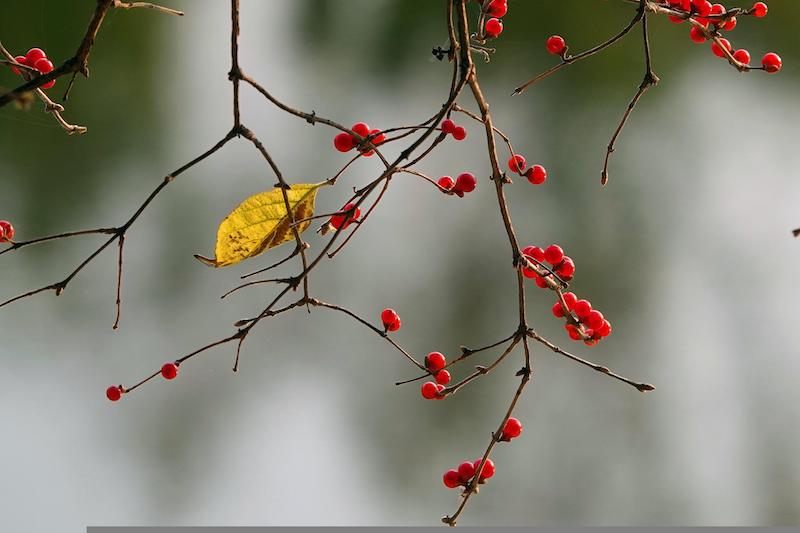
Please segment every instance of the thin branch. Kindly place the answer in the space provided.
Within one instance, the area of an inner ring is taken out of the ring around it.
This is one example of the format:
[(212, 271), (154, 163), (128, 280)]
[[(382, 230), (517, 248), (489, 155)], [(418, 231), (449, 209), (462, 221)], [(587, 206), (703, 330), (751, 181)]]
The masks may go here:
[(136, 8), (143, 8), (155, 10), (164, 13), (177, 16), (185, 16), (184, 12), (148, 2), (131, 2), (120, 0), (114, 0), (114, 7), (126, 10)]
[(123, 263), (123, 249), (125, 241), (125, 236), (121, 233), (118, 243), (119, 248), (118, 263), (116, 297), (116, 316), (113, 329), (118, 329), (121, 312), (121, 293), (122, 285)]

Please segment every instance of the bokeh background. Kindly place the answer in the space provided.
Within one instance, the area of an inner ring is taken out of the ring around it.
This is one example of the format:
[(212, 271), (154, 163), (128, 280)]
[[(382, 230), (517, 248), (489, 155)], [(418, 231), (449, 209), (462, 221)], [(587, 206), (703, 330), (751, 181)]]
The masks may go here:
[[(644, 98), (618, 143), (609, 187), (598, 185), (604, 148), (643, 72), (639, 34), (511, 99), (511, 88), (554, 62), (542, 46), (547, 35), (560, 32), (579, 51), (605, 39), (629, 21), (633, 7), (620, 1), (512, 0), (497, 54), (479, 68), (495, 119), (530, 161), (545, 164), (551, 178), (539, 188), (520, 180), (506, 189), (522, 243), (563, 245), (579, 266), (573, 289), (591, 299), (614, 322), (614, 334), (597, 348), (575, 351), (659, 388), (647, 396), (535, 346), (535, 377), (517, 411), (526, 428), (521, 438), (496, 450), (497, 475), (466, 510), (462, 525), (739, 525), (800, 523), (800, 407), (797, 311), (800, 244), (789, 232), (800, 224), (797, 135), (800, 2), (772, 0), (768, 18), (742, 20), (731, 39), (758, 58), (769, 49), (781, 53), (786, 67), (779, 76), (741, 75), (688, 38), (687, 28), (652, 19), (653, 65), (663, 81)], [(445, 402), (422, 402), (416, 385), (395, 388), (393, 381), (413, 376), (414, 370), (379, 338), (337, 313), (297, 311), (263, 323), (245, 343), (241, 373), (232, 374), (233, 346), (209, 352), (184, 365), (176, 382), (156, 381), (114, 405), (103, 398), (110, 383), (133, 383), (165, 362), (232, 332), (232, 322), (258, 312), (275, 289), (264, 285), (220, 301), (240, 275), (270, 263), (286, 251), (280, 249), (235, 268), (212, 270), (192, 259), (192, 253), (211, 253), (217, 224), (242, 198), (271, 187), (275, 180), (257, 152), (244, 142), (235, 142), (170, 185), (127, 236), (122, 329), (113, 332), (116, 252), (111, 248), (74, 280), (63, 296), (43, 295), (0, 309), (0, 522), (7, 531), (81, 531), (85, 525), (169, 525), (434, 524), (457, 507), (458, 494), (441, 486), (441, 472), (481, 453), (513, 393), (519, 358)], [(230, 128), (229, 5), (225, 0), (170, 0), (188, 16), (176, 18), (144, 10), (111, 12), (91, 56), (91, 79), (77, 79), (65, 117), (90, 127), (85, 136), (68, 138), (36, 104), (32, 110), (0, 109), (0, 216), (14, 221), (20, 239), (123, 222), (164, 175), (208, 148)], [(515, 284), (494, 195), (486, 179), (465, 199), (443, 196), (415, 177), (395, 178), (389, 195), (345, 252), (313, 274), (313, 294), (371, 317), (390, 305), (404, 317), (398, 340), (416, 354), (482, 345), (508, 335), (516, 320)], [(442, 3), (428, 0), (242, 1), (241, 66), (286, 102), (350, 124), (363, 119), (378, 128), (411, 123), (431, 115), (447, 92), (450, 68), (430, 57), (431, 47), (447, 44)], [(347, 160), (331, 148), (332, 130), (281, 114), (246, 86), (242, 89), (242, 114), (292, 181), (321, 181)], [(15, 53), (40, 45), (59, 62), (74, 52), (94, 1), (5, 0), (0, 18), (0, 38)], [(29, 248), (0, 258), (2, 299), (61, 279), (100, 242), (92, 237)], [(417, 168), (429, 174), (488, 173), (482, 130), (472, 123), (464, 143), (447, 142)], [(333, 188), (319, 194), (319, 210), (336, 210), (354, 187), (376, 176), (378, 160), (362, 160)], [(553, 298), (534, 288), (528, 297), (531, 320), (541, 334), (574, 348), (549, 312)], [(3, 71), (0, 84), (9, 89), (19, 80)]]

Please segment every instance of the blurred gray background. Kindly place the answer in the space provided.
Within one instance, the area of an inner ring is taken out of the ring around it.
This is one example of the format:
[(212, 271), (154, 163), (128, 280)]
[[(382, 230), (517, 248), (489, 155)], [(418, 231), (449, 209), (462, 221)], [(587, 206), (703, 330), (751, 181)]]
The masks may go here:
[[(561, 243), (578, 264), (574, 290), (590, 299), (611, 318), (615, 334), (592, 350), (575, 347), (549, 312), (553, 298), (533, 287), (529, 299), (530, 318), (539, 332), (626, 375), (656, 383), (658, 390), (646, 396), (535, 346), (535, 376), (518, 410), (526, 432), (494, 455), (498, 473), (468, 506), (462, 525), (800, 524), (800, 407), (797, 311), (800, 244), (789, 232), (800, 224), (797, 135), (800, 2), (772, 0), (768, 18), (742, 20), (731, 40), (758, 59), (769, 49), (781, 53), (786, 67), (779, 76), (740, 75), (666, 20), (652, 20), (653, 63), (663, 82), (644, 98), (620, 140), (608, 188), (598, 185), (604, 148), (643, 72), (639, 34), (511, 99), (511, 88), (554, 62), (543, 50), (546, 36), (559, 32), (579, 51), (612, 35), (628, 21), (633, 7), (618, 1), (512, 0), (497, 54), (479, 68), (495, 119), (529, 161), (546, 165), (550, 178), (538, 188), (521, 179), (506, 189), (522, 244)], [(9, 531), (81, 531), (85, 525), (149, 525), (434, 524), (457, 507), (458, 495), (441, 484), (441, 472), (481, 453), (512, 395), (520, 356), (446, 402), (423, 402), (417, 384), (399, 388), (392, 382), (416, 375), (406, 361), (372, 333), (337, 313), (297, 311), (263, 323), (244, 346), (241, 373), (232, 374), (233, 346), (206, 353), (183, 366), (176, 382), (155, 381), (114, 405), (103, 397), (109, 383), (132, 383), (167, 361), (232, 332), (232, 322), (258, 312), (275, 289), (266, 285), (219, 300), (240, 276), (284, 255), (283, 248), (236, 267), (213, 271), (192, 259), (192, 253), (211, 254), (217, 224), (242, 198), (271, 187), (275, 180), (257, 152), (241, 140), (185, 174), (157, 199), (128, 235), (122, 327), (113, 332), (116, 253), (112, 248), (85, 270), (59, 299), (48, 293), (1, 310), (0, 377), (0, 523)], [(168, 1), (188, 15), (179, 19), (145, 10), (111, 13), (91, 54), (91, 80), (77, 79), (65, 117), (90, 127), (87, 135), (68, 138), (37, 104), (31, 111), (0, 108), (0, 218), (13, 219), (20, 239), (123, 222), (164, 175), (214, 144), (230, 128), (229, 5), (224, 0)], [(462, 199), (444, 196), (413, 176), (395, 178), (388, 198), (338, 259), (316, 270), (312, 278), (313, 294), (374, 318), (385, 305), (399, 310), (405, 326), (395, 337), (417, 355), (489, 343), (510, 333), (516, 318), (515, 286), (479, 127), (468, 123), (468, 140), (447, 143), (417, 168), (435, 177), (469, 170), (482, 177), (476, 192)], [(351, 124), (361, 119), (381, 128), (422, 120), (436, 109), (448, 90), (450, 68), (430, 57), (430, 48), (446, 43), (442, 1), (242, 1), (241, 64), (246, 71), (290, 104)], [(278, 113), (261, 96), (243, 87), (243, 121), (263, 139), (290, 181), (321, 181), (347, 160), (330, 146), (334, 131)], [(41, 45), (57, 63), (73, 53), (94, 1), (5, 0), (0, 18), (0, 38), (16, 54)], [(0, 258), (2, 299), (60, 279), (100, 242), (90, 237), (26, 249)], [(341, 207), (351, 188), (376, 176), (379, 161), (364, 160), (318, 199), (320, 213)], [(5, 70), (0, 85), (10, 89), (18, 80)]]

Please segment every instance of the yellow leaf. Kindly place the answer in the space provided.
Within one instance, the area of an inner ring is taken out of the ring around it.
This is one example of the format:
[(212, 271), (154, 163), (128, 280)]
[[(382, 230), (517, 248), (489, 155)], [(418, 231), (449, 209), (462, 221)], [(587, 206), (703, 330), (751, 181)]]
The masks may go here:
[[(211, 259), (198, 255), (194, 256), (206, 265), (217, 267), (233, 265), (286, 242), (295, 240), (281, 188), (276, 188), (252, 196), (246, 199), (222, 221), (218, 229), (215, 254), (217, 258)], [(317, 191), (325, 182), (315, 184), (295, 184), (285, 191), (295, 222), (313, 216)], [(307, 220), (297, 226), (299, 233), (305, 231), (312, 221)]]

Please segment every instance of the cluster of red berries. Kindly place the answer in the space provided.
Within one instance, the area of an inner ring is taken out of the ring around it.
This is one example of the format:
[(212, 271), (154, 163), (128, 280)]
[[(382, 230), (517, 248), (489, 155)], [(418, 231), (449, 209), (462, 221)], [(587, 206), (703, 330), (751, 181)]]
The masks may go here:
[(564, 38), (558, 35), (553, 35), (547, 39), (546, 43), (546, 47), (547, 51), (551, 54), (560, 56), (564, 58), (567, 52), (568, 48), (566, 42)]
[[(35, 69), (42, 74), (46, 74), (50, 72), (54, 69), (54, 65), (47, 57), (45, 52), (39, 48), (31, 48), (25, 56), (17, 56), (13, 59), (18, 63)], [(40, 87), (43, 89), (47, 89), (52, 88), (55, 84), (55, 80), (51, 80)], [(12, 70), (16, 75), (21, 75), (20, 69), (12, 66)]]
[[(708, 0), (667, 0), (670, 7), (676, 11), (685, 12), (685, 16), (670, 15), (669, 19), (675, 23), (681, 23), (690, 18), (702, 26), (692, 26), (690, 33), (690, 38), (693, 42), (702, 44), (708, 40), (710, 36), (717, 35), (719, 30), (731, 31), (737, 27), (737, 16), (725, 16), (728, 12), (724, 5), (717, 3), (713, 4)], [(724, 58), (730, 53), (735, 60), (741, 64), (749, 66), (751, 58), (750, 52), (745, 49), (739, 49), (734, 51), (729, 40), (721, 37), (718, 44), (715, 40), (711, 45), (711, 50), (717, 57)], [(782, 68), (782, 60), (775, 52), (769, 52), (762, 57), (761, 64), (763, 69), (769, 73), (777, 73)], [(769, 8), (765, 2), (757, 2), (748, 10), (743, 13), (760, 18), (766, 16)]]
[(435, 379), (435, 382), (430, 381), (424, 383), (421, 387), (421, 393), (424, 399), (435, 399), (440, 400), (445, 398), (438, 393), (443, 391), (446, 385), (450, 382), (451, 378), (449, 371), (443, 369), (447, 365), (446, 358), (441, 352), (430, 352), (425, 359), (425, 367)]
[(484, 35), (489, 38), (497, 38), (503, 31), (503, 24), (501, 18), (507, 14), (508, 10), (507, 0), (492, 0), (486, 8), (486, 13), (491, 17), (485, 22), (484, 29)]
[(401, 320), (398, 313), (395, 310), (387, 308), (382, 311), (381, 316), (381, 320), (384, 326), (386, 332), (393, 332), (399, 330), (401, 326)]
[[(169, 380), (177, 378), (179, 366), (178, 363), (169, 362), (164, 364), (161, 369), (161, 374), (164, 379)], [(107, 387), (106, 396), (112, 402), (118, 401), (121, 398), (123, 393), (127, 392), (121, 385)]]
[(465, 128), (461, 126), (456, 125), (454, 121), (450, 119), (444, 119), (441, 124), (441, 131), (446, 135), (451, 134), (455, 140), (459, 141), (464, 140), (467, 136), (467, 132)]
[[(358, 146), (361, 153), (366, 157), (372, 156), (374, 151), (365, 146), (361, 146), (363, 142), (347, 132), (342, 132), (334, 137), (334, 145), (337, 150), (344, 153), (349, 151)], [(366, 123), (360, 122), (353, 125), (351, 129), (356, 134), (365, 139), (369, 138), (369, 141), (376, 147), (385, 141), (385, 135), (378, 129), (371, 129)]]
[(8, 243), (12, 241), (14, 234), (14, 229), (10, 222), (4, 220), (0, 220), (0, 243)]
[(527, 178), (530, 183), (537, 185), (544, 183), (547, 177), (546, 169), (542, 166), (537, 164), (526, 169), (526, 161), (523, 155), (517, 154), (513, 154), (508, 163), (508, 166), (511, 171)]
[[(481, 462), (480, 458), (472, 462), (466, 461), (460, 464), (457, 469), (449, 470), (443, 474), (443, 481), (446, 487), (451, 488), (456, 488), (460, 486), (466, 486), (475, 476), (477, 470)], [(495, 466), (493, 462), (487, 458), (479, 475), (478, 483), (483, 483), (494, 475), (495, 471)]]
[(340, 213), (332, 216), (329, 223), (334, 229), (339, 230), (339, 229), (344, 230), (352, 223), (357, 221), (361, 214), (360, 209), (353, 203), (347, 203), (342, 209)]
[[(542, 264), (546, 262), (552, 266), (551, 270), (563, 281), (568, 281), (572, 279), (576, 269), (574, 261), (569, 257), (565, 255), (563, 250), (559, 245), (552, 244), (545, 249), (535, 246), (528, 246), (522, 250), (522, 254), (529, 260), (537, 264)], [(537, 285), (542, 288), (547, 288), (549, 283), (533, 269), (523, 267), (522, 272), (525, 277), (534, 279)]]
[(563, 318), (569, 315), (578, 326), (572, 323), (566, 323), (565, 328), (570, 338), (576, 341), (583, 340), (587, 346), (593, 346), (612, 332), (612, 328), (610, 323), (599, 310), (593, 309), (591, 303), (584, 299), (578, 300), (574, 292), (563, 293), (563, 299), (568, 311), (565, 311), (561, 301), (557, 301), (552, 308), (553, 315), (558, 318)]
[(460, 197), (463, 197), (465, 193), (468, 193), (474, 191), (477, 185), (477, 181), (474, 175), (466, 171), (465, 173), (459, 174), (455, 180), (449, 176), (442, 176), (437, 182), (440, 188), (446, 192), (455, 194)]

